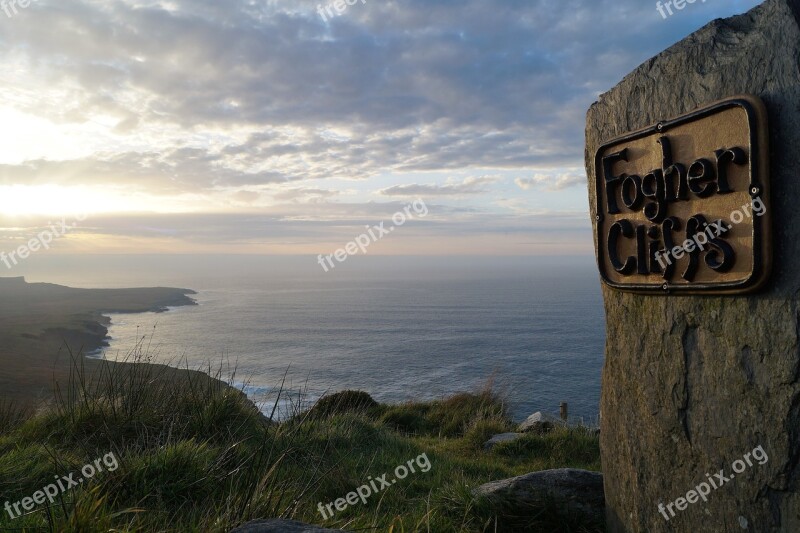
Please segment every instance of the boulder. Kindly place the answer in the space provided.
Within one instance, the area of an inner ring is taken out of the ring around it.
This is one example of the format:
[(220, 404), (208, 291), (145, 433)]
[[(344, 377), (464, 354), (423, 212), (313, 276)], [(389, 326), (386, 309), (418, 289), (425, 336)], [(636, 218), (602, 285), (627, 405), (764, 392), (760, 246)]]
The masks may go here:
[[(606, 319), (606, 348), (602, 381), (600, 441), (610, 532), (739, 531), (745, 523), (751, 532), (800, 531), (800, 228), (800, 213), (796, 200), (800, 194), (800, 0), (768, 0), (745, 14), (714, 21), (637, 68), (589, 108), (585, 149), (591, 221), (596, 225), (595, 153), (603, 142), (691, 111), (706, 104), (739, 94), (754, 94), (762, 99), (768, 112), (774, 260), (772, 279), (760, 293), (732, 296), (670, 296), (633, 294), (602, 286)], [(665, 520), (657, 507), (674, 501), (720, 470), (731, 473), (731, 465), (762, 445), (770, 461), (746, 469), (699, 504), (693, 504)]]
[(323, 528), (316, 526), (303, 523), (299, 521), (283, 519), (271, 519), (267, 520), (259, 520), (248, 522), (230, 531), (230, 533), (326, 533), (341, 532), (344, 530), (336, 530)]
[(518, 426), (518, 431), (523, 433), (527, 432), (544, 433), (551, 431), (554, 427), (566, 425), (565, 422), (558, 417), (545, 413), (539, 412), (535, 412)]
[(490, 438), (484, 445), (484, 449), (491, 449), (496, 445), (505, 442), (511, 442), (523, 436), (522, 433), (512, 433), (504, 433), (495, 435)]
[(602, 524), (604, 520), (605, 503), (602, 474), (578, 469), (555, 469), (526, 474), (521, 476), (488, 483), (477, 488), (472, 492), (476, 497), (485, 498), (502, 509), (502, 515), (516, 516), (535, 515), (544, 510), (552, 510), (563, 516), (589, 524)]

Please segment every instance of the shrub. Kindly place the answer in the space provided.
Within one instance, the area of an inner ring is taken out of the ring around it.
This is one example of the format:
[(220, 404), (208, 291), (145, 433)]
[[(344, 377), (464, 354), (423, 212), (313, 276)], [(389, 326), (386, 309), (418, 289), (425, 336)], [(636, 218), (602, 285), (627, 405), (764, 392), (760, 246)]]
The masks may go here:
[(373, 412), (380, 406), (368, 393), (362, 391), (346, 390), (331, 395), (323, 397), (310, 409), (309, 416), (323, 418), (338, 414), (357, 412), (364, 412), (368, 413)]
[(512, 428), (507, 420), (495, 418), (484, 418), (482, 419), (477, 419), (471, 424), (464, 437), (467, 444), (471, 447), (477, 449), (482, 449), (484, 444), (488, 440), (494, 435), (507, 432)]
[(487, 389), (476, 394), (460, 393), (446, 399), (420, 403), (410, 403), (386, 407), (380, 419), (392, 428), (405, 433), (450, 438), (462, 437), (480, 420), (495, 420), (497, 427), (511, 424), (507, 414), (507, 407), (504, 400)]

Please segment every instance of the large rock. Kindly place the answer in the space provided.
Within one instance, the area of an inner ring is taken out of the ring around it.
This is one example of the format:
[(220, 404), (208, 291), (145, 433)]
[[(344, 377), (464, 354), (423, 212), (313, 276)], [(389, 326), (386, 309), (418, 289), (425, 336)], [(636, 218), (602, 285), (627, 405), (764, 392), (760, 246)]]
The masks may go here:
[(566, 517), (579, 520), (587, 524), (602, 524), (604, 516), (603, 476), (599, 473), (576, 469), (556, 469), (537, 472), (503, 480), (491, 482), (480, 486), (473, 491), (475, 496), (483, 497), (501, 505), (504, 514), (515, 516), (538, 513), (545, 509), (552, 509)]
[(340, 533), (344, 530), (339, 530), (327, 529), (293, 520), (279, 519), (270, 519), (268, 520), (258, 520), (246, 523), (230, 531), (230, 533)]
[(565, 422), (559, 418), (549, 414), (536, 411), (518, 426), (518, 432), (525, 432), (544, 433), (548, 432), (557, 426), (561, 426), (565, 425)]
[[(602, 287), (608, 324), (601, 404), (601, 448), (610, 531), (761, 531), (800, 532), (799, 456), (800, 450), (800, 212), (797, 201), (800, 196), (800, 0), (769, 0), (747, 14), (713, 22), (639, 67), (592, 106), (587, 115), (586, 156), (592, 222), (595, 218), (594, 155), (604, 141), (732, 95), (747, 93), (758, 95), (767, 105), (770, 123), (772, 202), (775, 258), (772, 280), (763, 292), (748, 296), (708, 297), (642, 296)], [(770, 461), (750, 467), (708, 496), (708, 502), (694, 503), (667, 522), (656, 507), (682, 496), (722, 468), (729, 473), (733, 462), (760, 445)]]

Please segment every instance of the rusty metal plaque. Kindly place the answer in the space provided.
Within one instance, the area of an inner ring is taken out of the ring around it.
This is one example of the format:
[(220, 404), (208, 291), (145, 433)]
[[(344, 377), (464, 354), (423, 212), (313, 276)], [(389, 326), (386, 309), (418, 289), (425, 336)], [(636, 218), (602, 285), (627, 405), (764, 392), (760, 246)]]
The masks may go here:
[(768, 163), (768, 140), (766, 110), (761, 100), (753, 96), (737, 96), (713, 104), (688, 114), (612, 140), (599, 147), (595, 160), (597, 261), (603, 281), (614, 288), (645, 293), (678, 294), (726, 294), (752, 292), (763, 286), (769, 276), (771, 264), (771, 234)]

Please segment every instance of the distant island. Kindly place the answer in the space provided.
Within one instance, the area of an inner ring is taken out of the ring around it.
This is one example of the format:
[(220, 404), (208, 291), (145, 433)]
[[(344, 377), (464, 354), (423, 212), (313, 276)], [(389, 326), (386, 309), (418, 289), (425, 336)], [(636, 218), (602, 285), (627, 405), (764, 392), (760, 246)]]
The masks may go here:
[[(107, 336), (110, 319), (102, 313), (163, 312), (169, 307), (197, 305), (191, 297), (196, 291), (178, 288), (80, 289), (45, 283), (29, 283), (22, 277), (0, 277), (0, 399), (33, 407), (41, 400), (52, 397), (53, 383), (63, 381), (68, 377), (71, 363), (70, 350), (74, 355), (90, 353), (107, 346)], [(97, 367), (97, 361), (88, 357), (83, 361), (89, 374)]]

